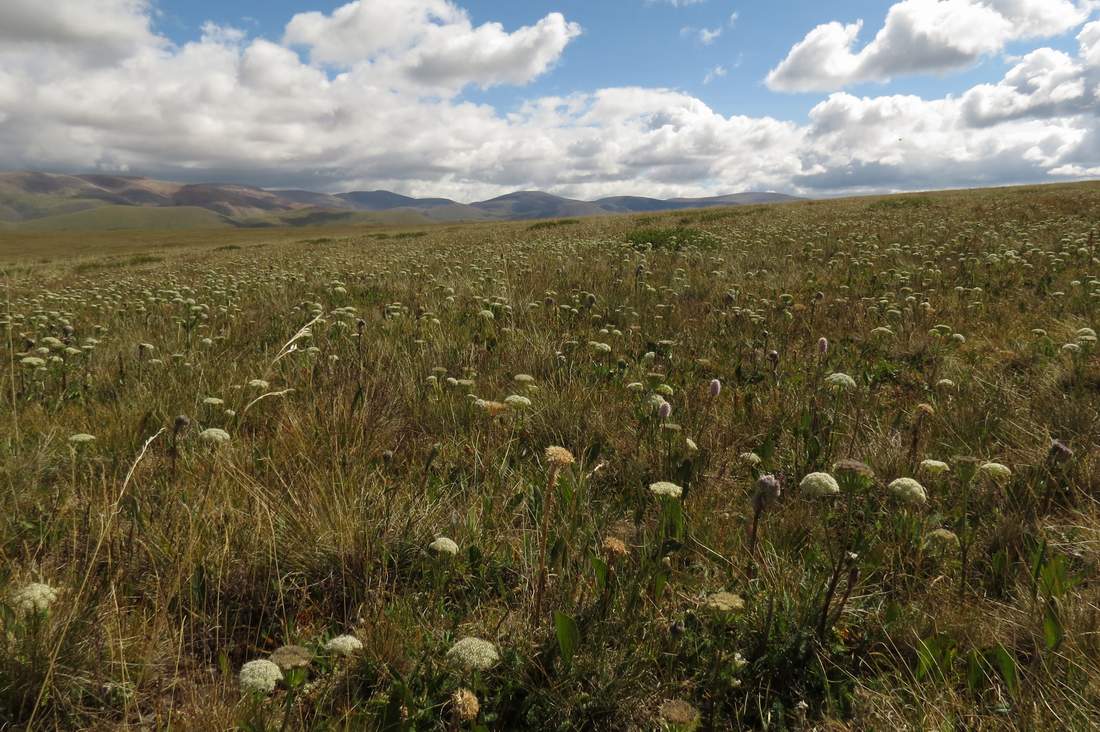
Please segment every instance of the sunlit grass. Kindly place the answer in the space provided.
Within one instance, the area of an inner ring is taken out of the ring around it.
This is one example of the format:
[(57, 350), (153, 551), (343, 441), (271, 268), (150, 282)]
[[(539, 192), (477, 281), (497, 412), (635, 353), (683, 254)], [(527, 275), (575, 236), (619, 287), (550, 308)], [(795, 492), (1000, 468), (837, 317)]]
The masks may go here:
[(1100, 189), (1088, 185), (768, 206), (641, 217), (425, 228), (409, 233), (191, 235), (82, 256), (35, 263), (32, 242), (5, 274), (0, 393), (0, 721), (37, 728), (459, 729), (930, 728), (1088, 729), (1100, 713), (1098, 448), (1100, 267), (1096, 239)]

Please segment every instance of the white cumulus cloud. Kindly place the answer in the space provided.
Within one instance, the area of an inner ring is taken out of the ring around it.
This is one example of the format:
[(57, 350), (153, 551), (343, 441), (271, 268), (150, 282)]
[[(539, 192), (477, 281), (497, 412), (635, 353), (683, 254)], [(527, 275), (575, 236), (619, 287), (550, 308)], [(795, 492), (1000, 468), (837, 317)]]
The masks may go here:
[[(443, 0), (406, 0), (395, 25), (375, 29), (369, 10), (398, 7), (397, 0), (359, 0), (328, 14), (294, 15), (281, 39), (254, 38), (239, 29), (207, 24), (195, 40), (177, 45), (155, 32), (150, 5), (119, 0), (53, 0), (42, 12), (72, 12), (82, 23), (32, 32), (24, 0), (0, 1), (0, 34), (18, 26), (27, 34), (0, 44), (0, 167), (66, 171), (127, 171), (176, 180), (213, 180), (332, 191), (371, 187), (473, 200), (531, 187), (588, 199), (612, 194), (701, 195), (756, 189), (823, 194), (1051, 180), (1100, 171), (1100, 22), (1080, 28), (1076, 52), (1040, 47), (1022, 55), (1002, 78), (938, 100), (899, 95), (858, 96), (838, 91), (819, 102), (803, 124), (762, 116), (722, 114), (691, 94), (667, 88), (622, 87), (531, 98), (510, 113), (465, 99), (463, 87), (525, 83), (554, 66), (579, 28), (554, 12), (521, 29), (490, 23), (474, 26), (459, 7)], [(1026, 0), (986, 5), (986, 10), (1013, 14), (1045, 32), (1065, 21)], [(103, 17), (81, 15), (91, 2)], [(711, 68), (711, 81), (728, 67)]]
[(968, 67), (984, 56), (1002, 51), (1007, 42), (1022, 39), (1055, 36), (1077, 27), (1087, 19), (1092, 9), (1090, 0), (901, 0), (890, 7), (884, 25), (869, 43), (855, 50), (863, 25), (862, 20), (847, 24), (832, 22), (818, 26), (809, 32), (767, 76), (768, 88), (781, 91), (830, 91), (861, 82), (884, 81), (905, 74), (940, 72)]
[(487, 23), (474, 27), (465, 11), (448, 0), (354, 0), (329, 14), (310, 12), (295, 15), (287, 25), (284, 40), (287, 45), (307, 48), (312, 61), (347, 68), (370, 66), (377, 76), (453, 91), (469, 83), (485, 86), (526, 83), (549, 69), (557, 61), (567, 44), (581, 33), (580, 25), (567, 21), (561, 13), (550, 13), (535, 24), (508, 33), (500, 23)]

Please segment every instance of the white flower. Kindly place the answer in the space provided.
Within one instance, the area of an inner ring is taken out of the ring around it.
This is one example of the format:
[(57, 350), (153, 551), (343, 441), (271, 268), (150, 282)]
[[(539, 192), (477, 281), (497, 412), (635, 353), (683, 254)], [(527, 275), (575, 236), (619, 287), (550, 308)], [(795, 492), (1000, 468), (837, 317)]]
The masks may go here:
[(949, 465), (942, 461), (931, 459), (926, 459), (920, 462), (919, 468), (921, 471), (934, 476), (938, 476), (949, 471), (950, 469)]
[(936, 553), (944, 553), (958, 546), (960, 541), (955, 533), (945, 528), (940, 528), (932, 531), (927, 534), (923, 543), (924, 547)]
[(354, 654), (363, 649), (362, 643), (355, 637), (351, 635), (339, 635), (329, 640), (324, 646), (325, 650), (333, 654), (346, 657)]
[(851, 390), (856, 388), (856, 383), (852, 377), (845, 373), (837, 372), (826, 377), (824, 381), (827, 386), (835, 390)]
[(742, 597), (736, 594), (724, 591), (722, 592), (717, 592), (708, 596), (704, 603), (707, 608), (721, 613), (738, 612), (744, 610), (745, 603)]
[(282, 672), (277, 664), (267, 659), (257, 659), (246, 663), (242, 666), (239, 676), (241, 688), (247, 692), (266, 695), (271, 693), (283, 678)]
[(530, 399), (521, 395), (510, 395), (504, 399), (505, 404), (506, 404), (514, 409), (522, 409), (529, 408), (532, 404)]
[(805, 476), (800, 483), (800, 489), (807, 495), (812, 498), (821, 498), (838, 494), (840, 490), (839, 486), (834, 477), (827, 473), (821, 472), (812, 472)]
[(57, 590), (47, 584), (34, 582), (24, 586), (12, 594), (11, 599), (12, 604), (19, 610), (25, 613), (45, 613), (57, 598)]
[(911, 478), (905, 477), (894, 479), (887, 487), (888, 491), (899, 500), (905, 503), (915, 506), (924, 504), (927, 500), (927, 494), (923, 486), (917, 481)]
[(269, 388), (269, 382), (265, 380), (261, 379), (253, 379), (248, 382), (248, 386), (256, 389), (265, 390)]
[(994, 462), (986, 462), (980, 466), (979, 470), (984, 474), (997, 482), (1001, 482), (1009, 480), (1012, 475), (1011, 470), (1006, 466), (1002, 464)]
[(24, 366), (31, 368), (45, 367), (45, 361), (41, 358), (34, 356), (27, 356), (21, 359), (20, 363)]
[(199, 438), (204, 441), (212, 444), (225, 443), (230, 440), (230, 436), (225, 430), (218, 428), (208, 428), (199, 433)]
[(429, 543), (429, 548), (433, 551), (439, 554), (445, 554), (453, 556), (457, 554), (458, 550), (458, 545), (451, 539), (447, 537), (440, 537)]
[(78, 433), (73, 435), (69, 439), (69, 443), (75, 445), (88, 443), (92, 442), (96, 439), (93, 435), (85, 433)]
[(222, 399), (215, 397), (207, 397), (203, 399), (203, 404), (210, 406), (221, 406), (225, 403)]
[(597, 352), (602, 353), (611, 353), (612, 348), (609, 344), (601, 342), (594, 341), (590, 341), (589, 344), (590, 347)]
[(650, 492), (657, 496), (663, 496), (671, 498), (679, 498), (682, 494), (682, 489), (679, 485), (665, 481), (660, 481), (652, 484), (649, 487)]
[(498, 663), (500, 659), (499, 653), (494, 643), (475, 637), (465, 637), (455, 643), (447, 653), (447, 657), (457, 661), (467, 669), (483, 671), (492, 667)]
[(751, 466), (759, 465), (762, 461), (762, 458), (754, 452), (744, 452), (739, 455), (739, 459), (743, 462)]

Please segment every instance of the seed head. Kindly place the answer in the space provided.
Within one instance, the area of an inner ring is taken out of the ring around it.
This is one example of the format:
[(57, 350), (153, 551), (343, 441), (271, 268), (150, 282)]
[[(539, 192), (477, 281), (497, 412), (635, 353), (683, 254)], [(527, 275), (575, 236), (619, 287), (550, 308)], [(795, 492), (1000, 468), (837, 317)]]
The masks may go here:
[(605, 554), (614, 559), (626, 557), (629, 553), (627, 546), (622, 540), (616, 537), (606, 537), (602, 542), (601, 546)]
[(544, 455), (546, 460), (551, 466), (564, 467), (574, 463), (575, 459), (572, 453), (564, 447), (556, 446), (551, 446), (546, 448)]
[(681, 699), (665, 701), (659, 708), (659, 717), (674, 730), (694, 730), (698, 728), (700, 721), (700, 712), (690, 704)]
[(291, 669), (308, 667), (312, 661), (314, 655), (309, 649), (299, 645), (286, 645), (278, 648), (270, 655), (269, 660), (277, 665), (281, 670), (286, 671)]
[(451, 702), (454, 716), (458, 722), (471, 722), (477, 718), (480, 710), (480, 704), (476, 695), (470, 690), (466, 688), (460, 688), (451, 695)]

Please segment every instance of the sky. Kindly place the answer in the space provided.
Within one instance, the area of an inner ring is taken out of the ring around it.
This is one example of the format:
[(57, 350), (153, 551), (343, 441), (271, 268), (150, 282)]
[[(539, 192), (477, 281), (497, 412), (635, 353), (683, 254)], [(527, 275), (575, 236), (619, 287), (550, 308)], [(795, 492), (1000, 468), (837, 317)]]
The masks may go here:
[(351, 0), (0, 0), (0, 168), (74, 173), (99, 172), (325, 191), (384, 188), (406, 194), (472, 201), (527, 188), (587, 199), (610, 195), (691, 196), (762, 190), (818, 196), (1072, 180), (1100, 176), (1100, 0), (771, 0)]

